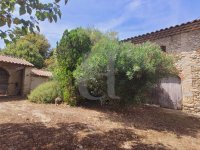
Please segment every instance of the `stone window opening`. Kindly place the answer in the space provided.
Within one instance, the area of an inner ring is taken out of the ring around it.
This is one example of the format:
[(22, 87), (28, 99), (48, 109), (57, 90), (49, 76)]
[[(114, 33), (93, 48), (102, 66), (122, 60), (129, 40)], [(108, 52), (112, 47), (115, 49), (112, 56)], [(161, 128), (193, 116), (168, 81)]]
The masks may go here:
[(161, 46), (160, 47), (163, 52), (166, 52), (166, 46), (163, 45)]

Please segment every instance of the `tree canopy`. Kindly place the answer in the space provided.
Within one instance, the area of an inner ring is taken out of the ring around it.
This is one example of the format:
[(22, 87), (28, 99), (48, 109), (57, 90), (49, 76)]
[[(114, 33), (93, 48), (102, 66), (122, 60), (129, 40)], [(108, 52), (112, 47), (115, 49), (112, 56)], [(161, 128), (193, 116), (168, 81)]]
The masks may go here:
[(176, 70), (173, 63), (173, 59), (169, 56), (162, 52), (159, 46), (148, 42), (143, 44), (137, 45), (128, 42), (124, 43), (119, 41), (108, 34), (103, 37), (94, 44), (89, 55), (76, 69), (73, 73), (73, 77), (74, 77), (77, 84), (75, 85), (79, 86), (79, 84), (83, 82), (87, 84), (88, 89), (92, 95), (97, 97), (102, 96), (107, 100), (113, 100), (108, 94), (108, 79), (105, 75), (113, 69), (110, 66), (111, 62), (114, 68), (113, 73), (115, 77), (115, 84), (116, 96), (121, 97), (120, 101), (124, 104), (131, 102), (131, 103), (135, 103), (140, 102), (147, 99), (144, 98), (150, 88), (160, 79), (169, 75), (176, 75)]
[[(114, 74), (116, 82), (116, 94), (121, 98), (120, 102), (124, 103), (131, 102), (141, 102), (143, 97), (148, 89), (149, 89), (161, 78), (169, 75), (176, 74), (176, 70), (174, 67), (172, 58), (161, 51), (159, 46), (151, 43), (146, 43), (139, 45), (135, 45), (131, 43), (126, 43), (120, 42), (116, 36), (116, 33), (103, 33), (94, 29), (85, 29), (80, 28), (70, 31), (66, 30), (64, 33), (62, 38), (58, 44), (56, 51), (57, 66), (56, 69), (56, 75), (63, 91), (64, 99), (66, 102), (70, 102), (82, 99), (78, 90), (80, 83), (82, 84), (83, 82), (87, 84), (88, 92), (95, 97), (103, 96), (103, 98), (112, 101), (107, 92), (107, 79), (105, 75), (110, 71), (110, 61), (112, 61), (114, 69)], [(75, 96), (76, 100), (72, 100)]]
[[(54, 21), (55, 22), (57, 22), (58, 18), (61, 18), (61, 13), (59, 3), (62, 0), (55, 0), (50, 3), (46, 3), (42, 2), (39, 0), (1, 0), (0, 3), (0, 37), (2, 40), (3, 38), (5, 43), (9, 43), (9, 39), (14, 40), (15, 40), (15, 33), (13, 32), (13, 28), (18, 27), (20, 27), (24, 32), (31, 31), (29, 32), (34, 32), (35, 30), (40, 31), (39, 25), (39, 21), (44, 21), (47, 19), (50, 23)], [(69, 1), (68, 0), (64, 0), (65, 4)], [(17, 13), (16, 17), (15, 15), (14, 17), (13, 13)], [(5, 29), (4, 31), (2, 27), (8, 27)]]
[(76, 68), (79, 64), (80, 65), (83, 60), (85, 55), (90, 51), (91, 47), (91, 43), (90, 38), (87, 34), (84, 29), (80, 28), (75, 29), (70, 31), (66, 30), (65, 31), (56, 49), (56, 57), (58, 66), (59, 67), (55, 68), (55, 73), (58, 80), (63, 90), (63, 94), (64, 100), (68, 102), (68, 103), (75, 102), (70, 99), (70, 98), (74, 97), (74, 83), (73, 72)]
[[(75, 105), (77, 102), (86, 98), (90, 99), (95, 97), (102, 101), (106, 101), (123, 104), (143, 102), (146, 98), (149, 90), (156, 84), (158, 80), (164, 77), (177, 74), (176, 70), (174, 66), (172, 57), (162, 52), (159, 46), (149, 42), (138, 45), (134, 45), (133, 43), (126, 42), (126, 43), (119, 41), (114, 32), (108, 33), (103, 33), (94, 29), (88, 29), (78, 28), (70, 31), (65, 30), (61, 39), (57, 44), (57, 48), (51, 53), (45, 63), (51, 67), (49, 68), (54, 68), (54, 80), (56, 80), (58, 84), (61, 96), (65, 102), (71, 105)], [(33, 38), (31, 34), (17, 40), (17, 45), (11, 45), (6, 52), (16, 53), (14, 55), (18, 56), (25, 55), (22, 57), (37, 65), (38, 61), (43, 56), (40, 50), (40, 46), (43, 47), (43, 45), (35, 40), (41, 38)], [(115, 86), (109, 87), (110, 83)], [(86, 95), (85, 95), (85, 89), (88, 90)], [(114, 77), (110, 80), (109, 80), (111, 76)], [(31, 49), (31, 51), (27, 51), (27, 49)], [(84, 83), (84, 90), (82, 87)], [(29, 56), (34, 59), (30, 59)], [(88, 96), (89, 93), (90, 98)], [(32, 44), (37, 43), (39, 44)]]
[(85, 54), (90, 51), (91, 47), (91, 43), (90, 38), (87, 34), (84, 29), (80, 28), (70, 31), (70, 33), (67, 29), (64, 33), (61, 40), (60, 41), (56, 50), (58, 62), (60, 65), (64, 65), (67, 70), (72, 72), (77, 68), (75, 67), (81, 63), (84, 56), (84, 54)]
[(37, 68), (41, 68), (44, 67), (44, 61), (46, 58), (49, 51), (50, 45), (47, 39), (42, 35), (38, 33), (34, 34), (30, 33), (20, 38), (14, 43), (7, 45), (7, 47), (0, 52), (3, 53), (3, 54), (17, 57), (22, 58), (30, 62), (36, 66)]
[(26, 35), (21, 38), (20, 40), (28, 41), (29, 42), (37, 47), (38, 51), (43, 58), (45, 59), (47, 56), (50, 50), (50, 45), (48, 41), (44, 35), (38, 33), (34, 34), (32, 33), (30, 33)]

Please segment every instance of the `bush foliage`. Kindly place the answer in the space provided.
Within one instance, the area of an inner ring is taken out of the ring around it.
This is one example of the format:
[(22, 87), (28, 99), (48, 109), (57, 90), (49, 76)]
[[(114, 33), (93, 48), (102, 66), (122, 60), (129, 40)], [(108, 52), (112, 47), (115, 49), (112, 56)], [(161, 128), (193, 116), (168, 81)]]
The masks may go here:
[(44, 60), (42, 56), (38, 53), (37, 48), (34, 44), (31, 44), (27, 41), (20, 41), (15, 44), (11, 44), (6, 47), (6, 49), (2, 50), (2, 54), (16, 57), (25, 59), (26, 60), (35, 65), (35, 67), (40, 68), (44, 67), (43, 66)]
[(70, 32), (66, 30), (63, 35), (62, 38), (58, 44), (56, 51), (57, 64), (57, 68), (55, 68), (54, 73), (55, 73), (55, 77), (59, 83), (63, 92), (63, 97), (65, 102), (67, 102), (72, 105), (75, 105), (74, 98), (77, 95), (75, 94), (76, 88), (75, 90), (74, 83), (73, 72), (76, 68), (76, 67), (80, 65), (87, 53), (90, 52), (91, 48), (91, 43), (90, 38), (84, 29), (80, 28), (76, 28), (78, 29), (72, 30)]
[(31, 102), (38, 103), (54, 103), (54, 101), (57, 97), (61, 97), (61, 93), (59, 88), (59, 84), (57, 82), (53, 81), (48, 81), (50, 82), (47, 82), (38, 86), (36, 89), (34, 89), (28, 97), (28, 98)]
[(107, 94), (107, 77), (102, 75), (107, 73), (110, 69), (108, 66), (112, 60), (114, 64), (115, 86), (117, 96), (120, 96), (120, 102), (124, 104), (129, 103), (136, 103), (144, 101), (148, 90), (160, 79), (169, 75), (176, 74), (176, 70), (173, 64), (173, 59), (161, 51), (160, 47), (154, 44), (148, 42), (140, 45), (135, 45), (131, 43), (123, 43), (118, 40), (115, 33), (102, 33), (94, 29), (85, 29), (79, 28), (69, 32), (65, 31), (61, 40), (58, 44), (56, 51), (57, 66), (55, 70), (55, 76), (61, 86), (63, 92), (62, 94), (66, 102), (76, 104), (76, 100), (80, 97), (78, 89), (79, 83), (86, 80), (86, 82), (90, 93), (94, 96), (102, 96), (106, 99), (112, 101)]
[(171, 74), (176, 74), (175, 69), (173, 63), (173, 59), (167, 55), (162, 52), (159, 46), (150, 43), (146, 43), (139, 45), (134, 45), (131, 43), (122, 43), (114, 39), (107, 38), (103, 38), (96, 43), (93, 47), (91, 52), (89, 56), (74, 72), (74, 76), (76, 80), (77, 85), (82, 81), (86, 81), (90, 91), (94, 96), (105, 95), (108, 100), (107, 91), (106, 78), (100, 75), (103, 73), (107, 73), (109, 61), (112, 60), (114, 64), (115, 69), (114, 73), (116, 78), (115, 87), (117, 94), (121, 99), (120, 100), (121, 103), (136, 103), (141, 102), (145, 100), (144, 96), (145, 96), (149, 88), (151, 88), (158, 80)]
[[(22, 58), (32, 63), (35, 67), (40, 68), (44, 67), (44, 61), (46, 58), (49, 51), (50, 45), (45, 37), (45, 36), (42, 35), (37, 33), (38, 34), (33, 34), (29, 33), (29, 34), (22, 36), (20, 36), (20, 38), (16, 40), (16, 43), (12, 43), (6, 46), (6, 48), (1, 51), (0, 52), (1, 54)], [(17, 33), (17, 30), (16, 31)], [(19, 31), (20, 33), (20, 30)]]

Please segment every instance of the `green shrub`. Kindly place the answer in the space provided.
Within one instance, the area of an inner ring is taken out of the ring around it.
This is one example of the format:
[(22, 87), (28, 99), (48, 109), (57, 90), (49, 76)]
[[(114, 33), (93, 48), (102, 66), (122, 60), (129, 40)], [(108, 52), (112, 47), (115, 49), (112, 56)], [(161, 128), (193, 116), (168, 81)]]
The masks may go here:
[(73, 72), (76, 68), (79, 64), (80, 65), (86, 55), (91, 49), (91, 41), (89, 36), (84, 29), (80, 28), (75, 29), (70, 31), (66, 30), (63, 35), (56, 49), (56, 54), (55, 52), (57, 62), (57, 66), (54, 71), (55, 78), (59, 83), (60, 86), (62, 90), (62, 95), (65, 102), (71, 105), (75, 105), (77, 101), (74, 101), (75, 93), (74, 88), (75, 90), (74, 83)]
[(160, 47), (154, 44), (148, 42), (140, 45), (135, 45), (131, 43), (121, 43), (114, 39), (105, 38), (98, 41), (92, 48), (91, 52), (89, 56), (81, 65), (77, 67), (73, 74), (76, 80), (77, 85), (82, 81), (87, 81), (88, 88), (93, 96), (99, 96), (99, 92), (107, 97), (107, 89), (106, 78), (99, 75), (107, 72), (110, 57), (114, 63), (115, 71), (115, 83), (116, 95), (120, 97), (120, 104), (141, 103), (145, 101), (145, 98), (148, 91), (158, 80), (169, 75), (175, 74), (176, 70), (173, 64), (173, 59), (161, 51)]
[(108, 66), (111, 61), (114, 62), (115, 82), (116, 95), (122, 99), (116, 101), (117, 103), (124, 104), (130, 104), (128, 103), (136, 104), (144, 102), (149, 90), (159, 79), (176, 73), (172, 58), (161, 51), (159, 46), (148, 42), (140, 45), (136, 45), (127, 42), (125, 43), (121, 42), (116, 38), (115, 33), (109, 33), (105, 34), (93, 29), (83, 29), (79, 28), (69, 32), (65, 31), (61, 40), (58, 44), (56, 51), (57, 68), (54, 70), (55, 78), (60, 84), (64, 101), (72, 105), (76, 104), (77, 100), (81, 99), (80, 93), (78, 91), (78, 86), (82, 81), (86, 81), (90, 94), (97, 97), (103, 96), (102, 101), (109, 101), (113, 103), (116, 100), (111, 100), (107, 94), (107, 79), (104, 75), (110, 70)]
[(64, 102), (71, 106), (76, 106), (77, 101), (75, 91), (73, 87), (65, 87), (64, 86), (63, 91), (62, 93)]
[(34, 89), (28, 97), (28, 98), (31, 102), (38, 103), (54, 103), (55, 99), (60, 96), (61, 96), (61, 92), (59, 91), (61, 91), (59, 87), (59, 84), (57, 82), (53, 81), (48, 81), (50, 82), (47, 82), (38, 86), (36, 89)]

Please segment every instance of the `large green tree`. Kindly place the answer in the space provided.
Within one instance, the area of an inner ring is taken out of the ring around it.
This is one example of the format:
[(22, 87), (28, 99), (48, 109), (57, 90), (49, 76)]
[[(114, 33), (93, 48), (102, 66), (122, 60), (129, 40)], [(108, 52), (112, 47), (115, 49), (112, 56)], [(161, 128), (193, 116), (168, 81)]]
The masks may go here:
[(42, 35), (38, 33), (36, 34), (34, 34), (30, 33), (20, 38), (14, 43), (7, 45), (7, 47), (0, 52), (3, 54), (17, 57), (22, 58), (34, 64), (37, 68), (41, 68), (44, 67), (44, 61), (46, 58), (49, 51), (50, 45), (47, 39)]
[(66, 30), (63, 35), (62, 38), (58, 44), (56, 51), (56, 55), (58, 66), (55, 71), (56, 75), (61, 86), (63, 90), (63, 92), (64, 100), (70, 103), (73, 102), (70, 98), (75, 96), (73, 95), (74, 89), (74, 83), (73, 72), (76, 68), (79, 64), (80, 65), (87, 53), (90, 52), (91, 48), (91, 42), (90, 38), (84, 29), (80, 28), (75, 29), (70, 31)]
[(21, 38), (20, 40), (27, 41), (31, 44), (35, 45), (37, 47), (38, 51), (43, 58), (45, 59), (47, 56), (50, 50), (50, 45), (48, 41), (44, 35), (38, 33), (34, 34), (32, 33), (30, 33), (26, 35)]
[(13, 32), (15, 33), (16, 37), (16, 39), (25, 40), (33, 44), (39, 49), (39, 53), (45, 58), (48, 57), (49, 53), (51, 53), (50, 46), (49, 42), (48, 41), (44, 35), (37, 32), (35, 33), (28, 32), (26, 35), (21, 28), (15, 28)]
[[(9, 39), (13, 40), (15, 39), (15, 35), (13, 32), (13, 28), (19, 26), (24, 32), (28, 31), (33, 32), (36, 30), (40, 30), (38, 25), (39, 21), (43, 21), (47, 19), (50, 23), (54, 21), (55, 22), (57, 22), (58, 18), (61, 18), (61, 13), (59, 3), (62, 0), (54, 0), (50, 3), (45, 3), (39, 0), (1, 0), (0, 3), (0, 38), (4, 39), (5, 43), (9, 43)], [(64, 0), (66, 5), (68, 0)], [(18, 13), (18, 15), (13, 15), (13, 13)], [(6, 27), (6, 30), (5, 28), (3, 29), (2, 27)]]
[(70, 31), (70, 33), (67, 29), (64, 33), (61, 40), (60, 41), (56, 50), (57, 56), (58, 61), (59, 65), (64, 66), (68, 71), (73, 72), (76, 68), (77, 65), (81, 63), (83, 58), (84, 58), (84, 54), (85, 54), (90, 51), (91, 47), (91, 43), (90, 38), (87, 34), (85, 30), (81, 28), (76, 29)]
[(30, 62), (36, 66), (34, 67), (41, 68), (43, 67), (44, 60), (42, 56), (38, 53), (38, 50), (36, 46), (27, 41), (19, 40), (15, 43), (17, 44), (11, 44), (6, 47), (6, 49), (2, 50), (1, 53), (5, 55), (13, 56), (15, 57), (22, 58)]

